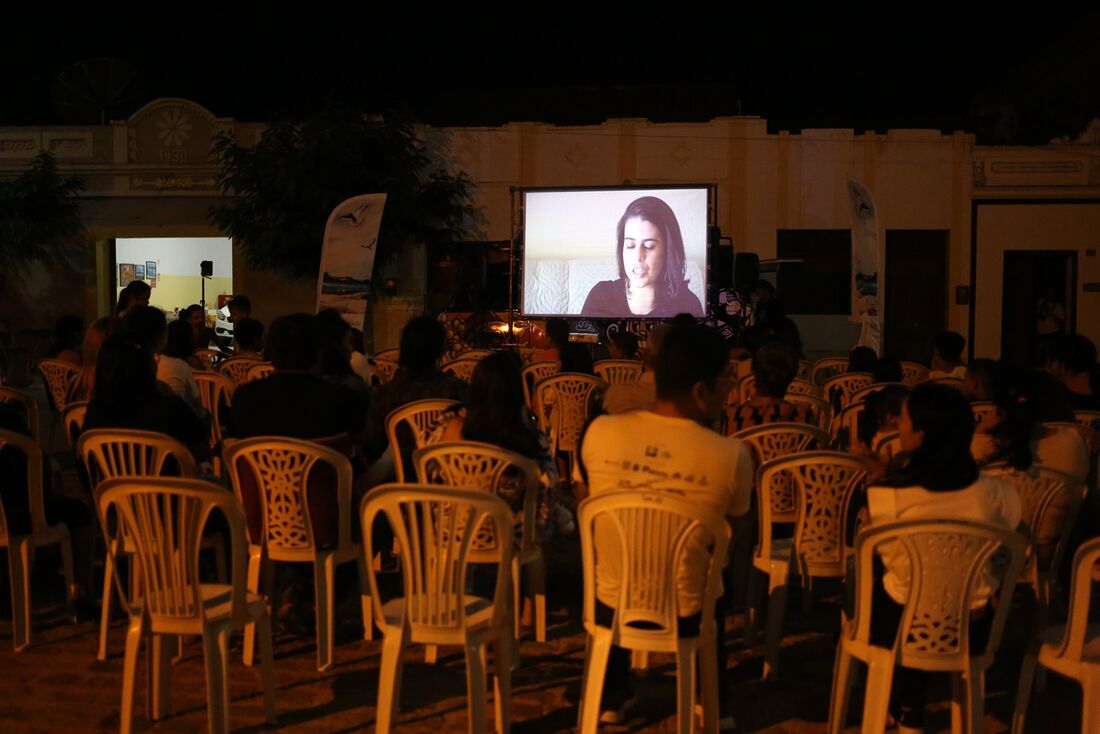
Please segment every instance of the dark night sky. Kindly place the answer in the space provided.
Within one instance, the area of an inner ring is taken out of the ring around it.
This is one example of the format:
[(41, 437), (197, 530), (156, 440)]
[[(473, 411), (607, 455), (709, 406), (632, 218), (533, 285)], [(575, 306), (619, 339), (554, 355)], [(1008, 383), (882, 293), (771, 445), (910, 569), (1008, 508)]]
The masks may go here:
[(161, 5), (146, 12), (182, 16), (138, 23), (134, 14), (58, 25), (55, 16), (6, 23), (0, 30), (0, 125), (98, 121), (98, 112), (56, 105), (55, 80), (64, 69), (83, 59), (106, 56), (126, 62), (138, 72), (133, 93), (113, 106), (108, 117), (119, 119), (158, 95), (192, 98), (220, 116), (256, 121), (300, 117), (330, 102), (355, 104), (371, 111), (406, 105), (421, 120), (437, 124), (495, 124), (522, 119), (571, 124), (598, 122), (611, 117), (647, 117), (658, 121), (695, 120), (740, 113), (767, 117), (771, 129), (927, 127), (976, 131), (987, 142), (1035, 143), (1063, 134), (1076, 135), (1100, 110), (1100, 11), (1068, 13), (1060, 17), (985, 17), (946, 6), (929, 8), (930, 17), (879, 16), (844, 18), (792, 8), (766, 16), (690, 17), (690, 11), (616, 20), (563, 9), (534, 18), (517, 4), (489, 21), (455, 13), (442, 18), (426, 8), (367, 19), (343, 9), (319, 9), (311, 21), (279, 16), (275, 5), (254, 9), (251, 16), (192, 15), (186, 6)]

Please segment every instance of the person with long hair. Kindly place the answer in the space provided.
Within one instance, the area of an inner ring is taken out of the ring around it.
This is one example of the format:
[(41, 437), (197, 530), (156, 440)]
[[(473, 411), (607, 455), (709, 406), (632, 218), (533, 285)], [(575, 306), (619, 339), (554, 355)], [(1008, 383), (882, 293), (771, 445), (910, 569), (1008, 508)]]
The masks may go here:
[[(973, 423), (972, 412), (963, 392), (945, 385), (926, 384), (915, 387), (904, 402), (898, 427), (902, 450), (909, 455), (909, 461), (866, 490), (871, 527), (899, 520), (966, 520), (1013, 529), (1020, 523), (1022, 508), (1016, 489), (1006, 481), (980, 473), (970, 451)], [(898, 632), (901, 614), (910, 591), (910, 563), (906, 549), (897, 543), (887, 543), (878, 548), (883, 571), (872, 592), (871, 637), (873, 643), (891, 646)], [(899, 731), (919, 730), (923, 722), (927, 677), (920, 672), (899, 667), (895, 686)], [(972, 595), (970, 642), (972, 651), (983, 649), (989, 634), (992, 615), (989, 606), (1000, 583), (988, 565), (977, 575)]]
[(156, 360), (144, 338), (133, 332), (126, 331), (112, 335), (101, 346), (97, 360), (95, 383), (84, 422), (84, 430), (100, 428), (124, 428), (154, 431), (166, 434), (176, 439), (190, 450), (198, 463), (210, 459), (206, 425), (180, 397), (158, 389)]
[(619, 276), (617, 280), (598, 282), (590, 291), (581, 310), (581, 315), (587, 317), (619, 318), (631, 314), (642, 317), (671, 317), (681, 313), (704, 316), (703, 308), (698, 298), (690, 289), (685, 274), (685, 248), (680, 226), (674, 212), (665, 201), (653, 196), (643, 196), (629, 203), (616, 228), (616, 254)]
[(322, 309), (315, 317), (319, 337), (320, 355), (320, 376), (328, 382), (344, 386), (357, 392), (365, 397), (369, 391), (368, 385), (352, 368), (351, 359), (353, 351), (352, 338), (352, 327), (335, 309)]
[(84, 320), (76, 315), (68, 314), (60, 317), (55, 324), (52, 341), (45, 354), (47, 359), (57, 359), (79, 365), (83, 362), (80, 349), (82, 334), (84, 330)]
[(125, 286), (119, 294), (116, 309), (115, 315), (122, 319), (132, 310), (142, 306), (148, 306), (151, 296), (151, 287), (147, 282), (140, 280), (134, 280)]
[[(538, 537), (545, 541), (552, 535), (558, 509), (558, 472), (547, 437), (539, 428), (524, 399), (521, 375), (521, 361), (515, 352), (497, 352), (480, 360), (472, 373), (468, 400), (448, 412), (439, 437), (443, 441), (469, 440), (492, 444), (534, 460), (538, 463), (542, 478), (539, 493), (537, 519)], [(514, 496), (506, 497), (515, 512), (522, 508), (523, 494), (517, 491)]]
[(96, 365), (99, 351), (104, 341), (118, 330), (120, 321), (114, 317), (103, 317), (93, 322), (86, 331), (83, 342), (81, 370), (70, 384), (67, 397), (67, 402), (77, 402), (90, 400), (95, 383)]

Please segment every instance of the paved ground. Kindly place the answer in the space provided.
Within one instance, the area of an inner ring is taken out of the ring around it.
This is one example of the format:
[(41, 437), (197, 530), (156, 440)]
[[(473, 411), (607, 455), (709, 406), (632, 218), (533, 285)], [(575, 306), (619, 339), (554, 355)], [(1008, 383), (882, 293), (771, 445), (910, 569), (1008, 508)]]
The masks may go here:
[[(61, 582), (48, 555), (37, 564), (34, 645), (19, 656), (11, 652), (10, 622), (0, 620), (0, 732), (89, 732), (118, 730), (124, 628), (120, 619), (112, 629), (110, 659), (101, 663), (95, 660), (96, 626), (90, 622), (72, 626), (62, 618)], [(762, 648), (746, 649), (740, 641), (741, 616), (732, 617), (729, 650), (732, 684), (723, 694), (732, 702), (742, 732), (809, 734), (824, 732), (833, 661), (837, 590), (825, 588), (812, 613), (804, 616), (796, 603), (787, 613), (780, 681), (760, 683)], [(277, 637), (276, 683), (280, 730), (291, 732), (371, 732), (378, 681), (379, 643), (356, 641), (357, 602), (352, 599), (338, 610), (339, 641), (334, 669), (324, 674), (316, 673), (313, 640), (284, 633)], [(544, 734), (573, 731), (585, 641), (578, 624), (577, 569), (568, 554), (551, 579), (552, 640), (542, 645), (527, 640), (522, 644), (523, 666), (514, 678), (514, 733)], [(459, 650), (443, 650), (438, 665), (424, 665), (422, 648), (411, 648), (406, 667), (398, 732), (466, 732), (464, 662)], [(172, 669), (173, 716), (155, 724), (145, 719), (144, 694), (139, 691), (135, 723), (136, 731), (189, 732), (205, 730), (206, 715), (202, 647), (192, 639), (181, 662)], [(675, 669), (670, 659), (655, 658), (653, 668), (639, 681), (642, 704), (626, 727), (605, 727), (610, 732), (674, 732)], [(992, 671), (987, 684), (987, 732), (1008, 731), (1027, 608), (1014, 609), (1001, 659)], [(1075, 684), (1051, 676), (1046, 694), (1033, 698), (1029, 732), (1072, 732), (1079, 729), (1081, 694)], [(259, 670), (242, 666), (236, 640), (231, 665), (231, 720), (235, 731), (263, 731)], [(949, 719), (941, 703), (928, 731), (949, 729)], [(860, 695), (856, 693), (849, 731), (856, 731)], [(10, 604), (2, 598), (0, 617), (7, 618)], [(138, 681), (144, 681), (145, 656), (141, 658)], [(933, 689), (946, 694), (946, 684)]]

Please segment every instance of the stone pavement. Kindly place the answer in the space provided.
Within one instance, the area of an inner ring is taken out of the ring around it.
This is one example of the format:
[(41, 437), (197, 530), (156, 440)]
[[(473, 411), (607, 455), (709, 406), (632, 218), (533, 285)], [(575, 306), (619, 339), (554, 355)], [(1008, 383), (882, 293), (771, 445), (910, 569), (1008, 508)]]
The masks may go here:
[[(0, 621), (0, 732), (81, 732), (118, 731), (124, 626), (118, 619), (112, 629), (109, 660), (96, 662), (96, 624), (71, 625), (63, 619), (61, 583), (52, 558), (42, 552), (36, 569), (35, 626), (32, 648), (18, 655), (12, 652), (9, 621)], [(740, 639), (741, 615), (732, 618), (729, 644), (730, 688), (722, 693), (731, 701), (742, 732), (816, 734), (825, 731), (833, 662), (838, 588), (823, 588), (811, 614), (803, 614), (796, 600), (787, 611), (781, 673), (778, 683), (761, 683), (762, 647), (745, 648)], [(275, 670), (280, 732), (372, 732), (378, 680), (379, 643), (356, 640), (357, 601), (353, 597), (338, 609), (336, 663), (331, 672), (317, 673), (313, 639), (283, 634), (277, 636)], [(551, 639), (547, 644), (523, 641), (523, 665), (514, 677), (513, 733), (545, 734), (573, 731), (584, 653), (584, 637), (579, 623), (578, 568), (567, 561), (551, 576)], [(409, 648), (397, 731), (406, 734), (466, 732), (464, 662), (460, 650), (443, 648), (438, 665), (424, 664), (422, 647)], [(173, 716), (154, 724), (144, 718), (144, 656), (140, 656), (135, 731), (191, 732), (206, 731), (205, 687), (201, 643), (189, 639), (184, 658), (172, 670)], [(988, 678), (986, 729), (992, 733), (1008, 731), (1020, 655), (1025, 639), (1026, 605), (1018, 605), (1010, 618), (1002, 655)], [(607, 732), (675, 732), (675, 668), (672, 660), (656, 656), (652, 668), (639, 682), (641, 705), (626, 726), (601, 728)], [(1046, 694), (1033, 696), (1028, 731), (1050, 733), (1079, 731), (1081, 693), (1076, 684), (1051, 675)], [(263, 720), (259, 668), (245, 668), (240, 661), (239, 635), (231, 651), (231, 724), (237, 733), (267, 730)], [(938, 705), (928, 730), (948, 730), (950, 722), (944, 704)], [(6, 573), (0, 572), (0, 619), (9, 617)], [(856, 732), (862, 694), (854, 693), (848, 732)], [(946, 682), (932, 688), (946, 694)]]

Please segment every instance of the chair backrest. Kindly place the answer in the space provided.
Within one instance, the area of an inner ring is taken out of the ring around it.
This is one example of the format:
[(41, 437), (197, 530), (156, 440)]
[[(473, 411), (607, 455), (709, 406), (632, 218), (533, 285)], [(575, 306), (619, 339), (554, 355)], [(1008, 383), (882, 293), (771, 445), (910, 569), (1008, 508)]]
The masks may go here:
[(914, 520), (889, 523), (863, 530), (857, 538), (856, 607), (853, 638), (864, 643), (869, 642), (872, 592), (876, 582), (873, 569), (875, 554), (884, 543), (898, 543), (908, 559), (910, 568), (909, 594), (903, 609), (894, 649), (899, 665), (933, 671), (964, 670), (969, 669), (969, 625), (975, 581), (997, 550), (1006, 549), (1008, 558), (999, 593), (1004, 603), (997, 604), (986, 650), (979, 656), (985, 668), (998, 646), (1010, 600), (1026, 554), (1026, 539), (1016, 532), (986, 524), (955, 520)]
[(845, 356), (844, 358), (825, 358), (817, 360), (814, 364), (811, 373), (810, 381), (816, 384), (822, 384), (828, 379), (839, 374), (847, 372), (848, 366), (848, 360)]
[(909, 361), (903, 361), (900, 363), (902, 371), (902, 383), (911, 386), (928, 378), (929, 368), (922, 364)]
[(820, 398), (824, 394), (821, 387), (807, 380), (796, 378), (789, 385), (787, 391), (787, 396), (794, 394), (804, 394)]
[(785, 401), (796, 405), (801, 404), (807, 405), (811, 410), (817, 427), (827, 431), (831, 422), (831, 405), (822, 398), (811, 394), (807, 394), (788, 391), (784, 398)]
[(1100, 430), (1100, 411), (1082, 410), (1074, 411), (1075, 421), (1078, 423), (1094, 430)]
[(744, 404), (756, 396), (756, 388), (755, 386), (756, 378), (754, 374), (750, 374), (739, 380), (738, 387), (739, 403)]
[(373, 357), (368, 360), (368, 368), (372, 377), (372, 384), (379, 385), (389, 382), (400, 367), (395, 354), (393, 359), (377, 356)]
[(640, 360), (618, 359), (605, 359), (594, 362), (594, 369), (595, 375), (609, 384), (632, 384), (638, 381), (643, 371), (643, 364)]
[(124, 544), (115, 541), (126, 537), (126, 552), (134, 554), (141, 579), (140, 611), (149, 621), (152, 631), (169, 633), (202, 632), (206, 611), (200, 580), (199, 553), (203, 539), (203, 530), (215, 509), (225, 517), (229, 528), (233, 585), (228, 596), (231, 618), (240, 621), (246, 620), (246, 561), (243, 512), (238, 500), (217, 484), (191, 478), (132, 478), (110, 480), (101, 486), (97, 501), (100, 517), (116, 516), (117, 523), (103, 523), (109, 534), (114, 527), (115, 536), (106, 538), (113, 563)]
[[(487, 529), (499, 537), (508, 532), (512, 523), (511, 512), (503, 500), (485, 491), (433, 485), (391, 484), (377, 487), (365, 496), (360, 511), (364, 536), (364, 548), (376, 618), (385, 620), (376, 572), (370, 560), (381, 547), (376, 547), (371, 529), (378, 514), (384, 514), (392, 528), (400, 556), (404, 595), (405, 623), (414, 642), (446, 642), (466, 628), (467, 602), (466, 586), (468, 565), (474, 545), (475, 534)], [(510, 623), (511, 572), (512, 544), (499, 542), (495, 547), (496, 580), (490, 616), (490, 629)]]
[(0, 403), (15, 403), (22, 407), (24, 412), (31, 435), (37, 439), (40, 435), (41, 425), (38, 404), (30, 394), (14, 388), (4, 386), (0, 386)]
[(643, 623), (655, 627), (652, 631), (631, 626), (630, 635), (654, 638), (676, 636), (679, 613), (678, 569), (689, 540), (701, 533), (711, 546), (701, 609), (704, 625), (713, 619), (713, 605), (718, 595), (721, 571), (726, 559), (731, 532), (725, 520), (716, 513), (678, 498), (670, 492), (629, 490), (612, 492), (589, 497), (580, 504), (578, 510), (584, 574), (584, 620), (586, 625), (594, 624), (597, 578), (597, 555), (610, 552), (608, 544), (618, 544), (618, 592), (613, 629), (618, 632), (628, 625)]
[(387, 349), (381, 350), (371, 355), (371, 359), (384, 359), (397, 362), (400, 352), (400, 348), (391, 348)]
[(1095, 456), (1100, 447), (1100, 443), (1097, 430), (1091, 428), (1079, 422), (1049, 421), (1041, 424), (1045, 428), (1056, 430), (1066, 430), (1071, 431), (1079, 435), (1086, 447), (1090, 456)]
[(858, 439), (858, 429), (860, 418), (866, 409), (866, 405), (863, 401), (850, 403), (834, 418), (830, 432), (835, 444), (844, 450), (849, 450), (854, 447)]
[(825, 398), (842, 410), (849, 405), (853, 394), (863, 388), (870, 386), (873, 381), (872, 373), (860, 372), (847, 372), (831, 377), (824, 382), (823, 387)]
[(70, 385), (80, 372), (81, 366), (67, 361), (55, 359), (43, 359), (37, 363), (37, 369), (44, 381), (51, 406), (59, 414), (63, 411), (67, 403), (67, 397)]
[(884, 435), (875, 442), (871, 448), (873, 453), (881, 459), (890, 460), (900, 452), (902, 451), (902, 447), (900, 433), (895, 432)]
[(269, 362), (260, 362), (250, 367), (247, 371), (244, 382), (250, 382), (265, 378), (275, 371), (273, 364)]
[(387, 438), (392, 451), (397, 480), (400, 484), (406, 480), (407, 469), (413, 465), (407, 463), (411, 458), (414, 451), (426, 445), (433, 431), (441, 423), (444, 412), (458, 404), (457, 401), (446, 399), (424, 399), (408, 403), (390, 413), (385, 420)]
[(62, 424), (67, 442), (72, 449), (76, 449), (79, 437), (83, 430), (83, 425), (88, 405), (88, 401), (76, 401), (67, 404), (62, 414)]
[(534, 404), (534, 388), (537, 383), (560, 372), (560, 362), (548, 361), (538, 361), (525, 365), (521, 371), (525, 399), (532, 412), (539, 414), (539, 407)]
[(232, 357), (221, 362), (218, 366), (218, 373), (232, 381), (236, 385), (243, 384), (248, 381), (248, 374), (251, 368), (257, 365), (264, 364), (263, 360), (251, 357)]
[[(26, 487), (5, 487), (5, 491), (13, 493), (26, 490), (31, 534), (38, 534), (48, 528), (44, 510), (43, 471), (44, 461), (41, 449), (34, 438), (20, 433), (0, 429), (0, 450), (17, 451), (24, 455), (26, 463)], [(5, 516), (4, 503), (0, 503), (0, 545), (9, 545), (9, 519)]]
[(799, 361), (796, 375), (796, 379), (804, 381), (812, 381), (813, 363), (808, 360), (800, 359)]
[(250, 543), (254, 545), (265, 545), (270, 556), (278, 560), (312, 560), (318, 547), (346, 547), (350, 545), (350, 527), (352, 472), (350, 461), (344, 453), (315, 442), (290, 438), (267, 436), (234, 441), (224, 449), (223, 457), (234, 491), (244, 509)]
[[(772, 554), (772, 522), (788, 522), (793, 508), (795, 515), (794, 551), (792, 561), (802, 575), (842, 577), (846, 574), (845, 530), (849, 507), (853, 495), (865, 485), (867, 475), (865, 463), (859, 458), (841, 452), (819, 451), (773, 459), (760, 467), (757, 485), (759, 489), (760, 535), (759, 555), (769, 559)], [(790, 494), (775, 492), (786, 486)]]
[(469, 383), (473, 372), (481, 358), (476, 356), (472, 357), (464, 354), (456, 358), (443, 363), (441, 366), (441, 371)]
[(855, 391), (849, 397), (848, 405), (864, 401), (872, 394), (880, 391), (885, 388), (893, 386), (902, 387), (908, 387), (907, 383), (883, 382), (871, 384)]
[(997, 412), (997, 406), (991, 401), (972, 401), (971, 406), (972, 412), (974, 417), (974, 421), (976, 426), (996, 416)]
[[(519, 532), (520, 554), (533, 551), (536, 545), (536, 516), (540, 479), (540, 469), (535, 461), (491, 444), (469, 441), (438, 443), (419, 449), (414, 453), (417, 481), (422, 484), (440, 484), (448, 486), (487, 491), (501, 497), (512, 507), (509, 495), (522, 496), (522, 509), (515, 517), (515, 529)], [(487, 551), (495, 552), (495, 536), (478, 533), (473, 550), (479, 558)]]
[(125, 429), (91, 429), (82, 432), (77, 443), (77, 453), (83, 459), (93, 490), (101, 482), (109, 479), (163, 476), (167, 470), (175, 469), (183, 477), (193, 477), (196, 473), (195, 462), (189, 450), (172, 437), (157, 432)]
[(458, 354), (455, 358), (469, 358), (479, 360), (491, 355), (494, 351), (487, 349), (469, 349)]
[(203, 370), (212, 372), (216, 370), (217, 366), (227, 355), (217, 349), (201, 348), (192, 351), (191, 356), (197, 359), (202, 365)]
[(554, 450), (571, 451), (576, 449), (591, 407), (591, 402), (595, 396), (606, 390), (608, 384), (599, 378), (580, 373), (560, 373), (540, 381), (535, 388), (535, 402), (543, 408), (538, 416), (541, 425), (550, 435)]
[(802, 423), (771, 423), (745, 429), (732, 435), (746, 442), (753, 454), (757, 466), (776, 458), (802, 452), (822, 449), (829, 444), (829, 435), (819, 428)]
[[(1043, 561), (1040, 571), (1059, 568), (1078, 510), (1084, 498), (1085, 484), (1071, 475), (1035, 463), (1027, 470), (1018, 470), (1003, 464), (984, 467), (984, 472), (1004, 479), (1015, 486), (1021, 502), (1023, 531), (1031, 543), (1034, 557)], [(1053, 552), (1041, 557), (1039, 547), (1041, 545), (1053, 544)]]
[(193, 376), (198, 387), (203, 408), (211, 414), (209, 439), (211, 447), (216, 446), (224, 437), (222, 422), (223, 412), (232, 408), (232, 396), (236, 386), (229, 378), (217, 373), (211, 372), (194, 371)]
[(1100, 565), (1100, 538), (1094, 538), (1082, 544), (1075, 553), (1069, 596), (1068, 616), (1064, 635), (1059, 645), (1058, 656), (1078, 662), (1082, 660), (1089, 623), (1091, 601), (1093, 597), (1094, 573)]

